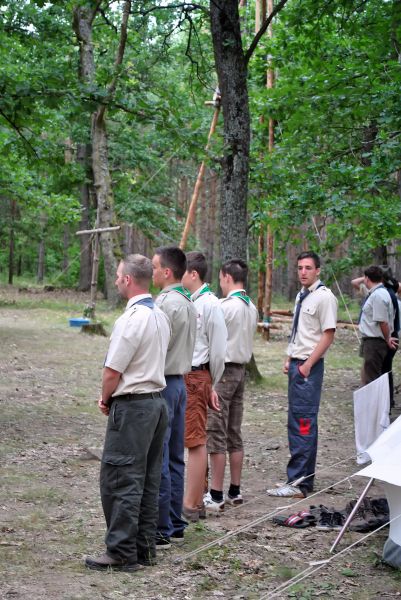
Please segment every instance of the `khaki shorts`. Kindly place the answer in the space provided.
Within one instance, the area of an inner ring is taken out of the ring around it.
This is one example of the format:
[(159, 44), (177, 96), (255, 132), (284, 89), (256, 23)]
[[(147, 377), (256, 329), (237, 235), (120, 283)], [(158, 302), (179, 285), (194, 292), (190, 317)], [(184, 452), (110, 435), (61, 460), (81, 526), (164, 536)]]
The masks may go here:
[(185, 416), (185, 435), (184, 437), (185, 447), (192, 448), (202, 445), (206, 445), (206, 431), (207, 409), (212, 387), (210, 372), (208, 370), (190, 371), (184, 377), (187, 393), (187, 400)]
[(233, 365), (227, 364), (221, 380), (214, 388), (218, 394), (220, 406), (220, 413), (209, 409), (208, 413), (207, 428), (207, 447), (208, 453), (222, 453), (238, 451), (243, 449), (241, 429), (243, 414), (243, 398), (245, 378), (245, 367), (241, 365)]

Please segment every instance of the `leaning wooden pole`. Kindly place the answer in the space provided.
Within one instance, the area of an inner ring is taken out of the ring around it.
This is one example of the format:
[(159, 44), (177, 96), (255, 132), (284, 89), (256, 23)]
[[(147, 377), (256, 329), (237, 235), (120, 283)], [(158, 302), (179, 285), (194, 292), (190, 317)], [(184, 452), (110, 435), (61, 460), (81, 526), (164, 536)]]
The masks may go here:
[[(194, 222), (197, 204), (202, 185), (204, 175), (206, 166), (206, 162), (202, 160), (196, 181), (189, 208), (185, 225), (179, 246), (183, 250), (185, 249), (190, 229), (193, 222)], [(216, 93), (213, 102), (205, 102), (205, 104), (211, 104), (215, 106), (215, 109), (209, 132), (207, 143), (205, 147), (206, 152), (209, 148), (212, 136), (215, 131), (217, 124), (220, 111), (220, 95)]]

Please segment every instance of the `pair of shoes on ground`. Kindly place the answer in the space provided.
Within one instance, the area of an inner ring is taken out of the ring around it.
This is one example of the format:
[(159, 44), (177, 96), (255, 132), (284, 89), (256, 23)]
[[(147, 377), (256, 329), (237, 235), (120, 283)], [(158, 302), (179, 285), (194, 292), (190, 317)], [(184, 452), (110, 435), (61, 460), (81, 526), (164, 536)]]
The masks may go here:
[(139, 562), (139, 561), (131, 563), (120, 559), (115, 559), (111, 557), (106, 553), (98, 557), (86, 557), (85, 562), (85, 566), (91, 570), (104, 571), (111, 570), (127, 572), (132, 572), (137, 571), (143, 568), (144, 564)]
[(332, 530), (340, 530), (345, 521), (345, 517), (341, 512), (329, 509), (323, 505), (318, 506), (320, 507), (312, 506), (311, 505), (309, 510), (300, 511), (287, 517), (281, 515), (273, 517), (272, 521), (276, 524), (292, 528), (299, 529), (314, 526), (319, 530), (325, 531)]
[(316, 525), (316, 529), (323, 531), (337, 530), (337, 531), (341, 530), (343, 526), (345, 521), (345, 517), (343, 512), (333, 509), (335, 508), (329, 509), (323, 505), (319, 505), (319, 508), (312, 506), (310, 508), (312, 513), (316, 512), (320, 513)]
[[(372, 499), (365, 497), (354, 515), (349, 527), (350, 531), (361, 532), (367, 532), (372, 531), (385, 524), (389, 521), (389, 509), (387, 501), (385, 498)], [(351, 513), (357, 501), (353, 500), (347, 504), (346, 509), (347, 514)]]
[(219, 502), (215, 501), (211, 495), (208, 491), (203, 498), (204, 505), (206, 510), (211, 512), (218, 513), (224, 512), (225, 504), (233, 506), (238, 506), (243, 504), (243, 498), (241, 494), (238, 494), (232, 497), (229, 493), (225, 498), (223, 494), (223, 500)]
[(267, 489), (266, 492), (269, 496), (284, 498), (305, 498), (307, 494), (304, 490), (297, 486), (287, 483), (275, 488)]

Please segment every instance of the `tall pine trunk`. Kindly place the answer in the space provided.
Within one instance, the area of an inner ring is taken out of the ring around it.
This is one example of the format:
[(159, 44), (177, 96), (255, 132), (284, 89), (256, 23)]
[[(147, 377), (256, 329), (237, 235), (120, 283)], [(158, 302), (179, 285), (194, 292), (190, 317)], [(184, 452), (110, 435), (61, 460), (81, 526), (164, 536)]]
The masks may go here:
[(247, 259), (247, 205), (250, 135), (250, 121), (247, 85), (247, 68), (242, 45), (238, 7), (238, 0), (226, 0), (219, 3), (210, 1), (211, 27), (215, 61), (220, 91), (224, 125), (224, 153), (222, 165), (220, 224), (221, 236), (221, 258), (224, 261), (233, 257)]

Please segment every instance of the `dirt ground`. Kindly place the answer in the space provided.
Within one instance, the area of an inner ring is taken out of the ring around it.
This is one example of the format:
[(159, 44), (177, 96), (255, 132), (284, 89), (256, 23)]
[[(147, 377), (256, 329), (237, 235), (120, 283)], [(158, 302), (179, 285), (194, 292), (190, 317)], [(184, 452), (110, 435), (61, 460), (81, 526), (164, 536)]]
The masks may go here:
[[(240, 507), (229, 509), (222, 515), (188, 527), (184, 544), (159, 554), (158, 565), (133, 574), (92, 572), (84, 569), (83, 556), (103, 551), (104, 522), (98, 491), (99, 463), (90, 452), (102, 445), (106, 420), (96, 407), (102, 364), (108, 342), (107, 338), (87, 336), (68, 326), (68, 317), (79, 315), (86, 298), (73, 294), (34, 294), (6, 288), (0, 289), (0, 425), (1, 486), (0, 497), (0, 598), (24, 600), (171, 599), (207, 599), (324, 598), (361, 599), (394, 598), (401, 595), (401, 573), (380, 564), (380, 557), (387, 530), (377, 532), (347, 551), (338, 553), (362, 538), (362, 534), (347, 532), (335, 555), (328, 554), (337, 533), (319, 531), (314, 528), (294, 530), (274, 525), (270, 519), (280, 506), (284, 515), (318, 504), (341, 509), (361, 492), (367, 482), (363, 477), (351, 477), (358, 469), (355, 460), (352, 403), (352, 392), (358, 385), (360, 363), (354, 333), (340, 329), (334, 346), (327, 359), (320, 419), (320, 436), (316, 488), (321, 492), (294, 505), (294, 500), (270, 498), (265, 493), (266, 488), (283, 481), (287, 459), (285, 378), (281, 373), (286, 331), (275, 334), (271, 343), (256, 339), (255, 356), (265, 381), (258, 387), (248, 385), (243, 433), (246, 453), (242, 489), (246, 502)], [(118, 312), (98, 311), (108, 330)], [(305, 571), (306, 577), (296, 585), (283, 589), (295, 575)], [(395, 358), (395, 383), (400, 381), (400, 357)], [(382, 495), (380, 484), (375, 484), (369, 495)], [(331, 559), (327, 564), (310, 566), (310, 562)]]

